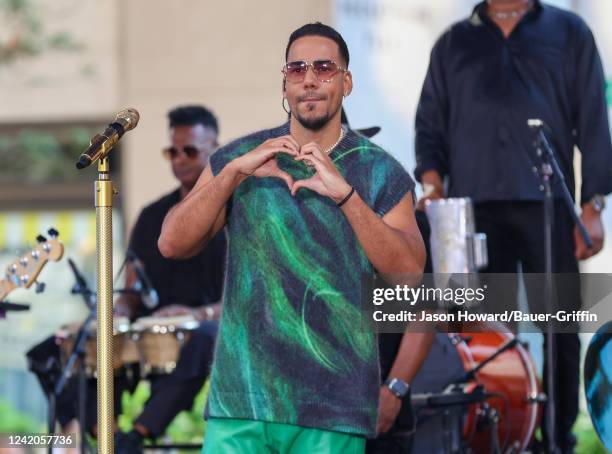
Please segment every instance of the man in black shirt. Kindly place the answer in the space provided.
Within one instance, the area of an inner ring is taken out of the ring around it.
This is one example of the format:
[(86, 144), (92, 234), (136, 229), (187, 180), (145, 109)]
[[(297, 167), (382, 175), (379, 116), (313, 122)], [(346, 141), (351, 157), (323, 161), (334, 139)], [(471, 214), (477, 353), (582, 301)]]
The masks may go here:
[[(416, 116), (416, 177), (423, 185), (426, 198), (471, 197), (474, 202), (477, 230), (488, 234), (489, 272), (516, 273), (519, 261), (525, 273), (540, 273), (544, 271), (543, 195), (533, 174), (533, 136), (526, 124), (529, 118), (541, 118), (550, 129), (548, 136), (556, 152), (559, 164), (572, 193), (574, 189), (573, 157), (574, 146), (578, 146), (582, 154), (581, 217), (594, 244), (589, 251), (574, 228), (570, 214), (560, 199), (559, 188), (554, 185), (555, 198), (553, 244), (553, 272), (578, 273), (577, 259), (585, 259), (600, 251), (603, 244), (603, 228), (600, 213), (604, 205), (604, 196), (612, 190), (612, 159), (603, 70), (592, 33), (584, 22), (573, 13), (542, 4), (537, 0), (489, 0), (476, 6), (471, 17), (451, 26), (434, 45)], [(575, 441), (570, 432), (578, 410), (579, 342), (577, 334), (560, 334), (555, 336), (558, 354), (555, 359), (557, 407), (556, 422), (557, 443), (564, 452), (571, 452)], [(528, 288), (529, 304), (542, 299)], [(580, 299), (579, 284), (572, 295), (575, 301)]]
[[(119, 434), (116, 448), (117, 454), (140, 452), (143, 438), (159, 436), (179, 412), (190, 407), (208, 375), (221, 308), (219, 303), (222, 291), (226, 244), (224, 232), (220, 232), (199, 254), (184, 260), (173, 260), (162, 257), (156, 245), (163, 220), (168, 211), (190, 191), (208, 162), (210, 155), (217, 149), (218, 122), (211, 112), (200, 106), (181, 106), (168, 113), (171, 145), (164, 150), (164, 156), (170, 161), (174, 175), (180, 183), (180, 187), (142, 210), (131, 235), (129, 248), (141, 261), (152, 285), (159, 295), (159, 307), (147, 308), (137, 296), (127, 294), (118, 299), (115, 308), (116, 313), (133, 318), (149, 315), (160, 317), (191, 314), (202, 322), (199, 329), (195, 330), (183, 348), (175, 370), (170, 375), (160, 377), (152, 381), (151, 396), (142, 413), (134, 422), (134, 430), (128, 434)], [(128, 262), (126, 266), (126, 288), (134, 287), (138, 278), (134, 265)]]

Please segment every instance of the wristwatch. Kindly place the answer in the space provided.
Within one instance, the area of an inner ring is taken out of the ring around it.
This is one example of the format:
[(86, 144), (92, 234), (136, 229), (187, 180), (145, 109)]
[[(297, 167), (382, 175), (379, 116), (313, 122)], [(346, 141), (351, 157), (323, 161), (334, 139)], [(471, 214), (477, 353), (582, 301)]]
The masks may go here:
[(387, 387), (394, 395), (400, 399), (403, 399), (408, 393), (410, 389), (410, 385), (406, 383), (400, 379), (396, 378), (390, 378), (386, 380), (385, 379), (384, 383)]
[(591, 206), (596, 210), (594, 211), (601, 212), (605, 208), (606, 204), (605, 196), (604, 196), (600, 194), (596, 194), (591, 198), (590, 202)]

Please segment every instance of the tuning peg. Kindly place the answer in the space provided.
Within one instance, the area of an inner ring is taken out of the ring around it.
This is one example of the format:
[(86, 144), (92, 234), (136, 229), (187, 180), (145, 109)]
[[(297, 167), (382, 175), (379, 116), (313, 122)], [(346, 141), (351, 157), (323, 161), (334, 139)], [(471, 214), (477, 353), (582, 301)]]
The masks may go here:
[(41, 293), (45, 291), (46, 285), (45, 283), (36, 281), (35, 284), (35, 293)]
[(56, 238), (59, 236), (59, 232), (55, 229), (53, 227), (48, 230), (48, 234), (53, 238), (55, 239)]
[(45, 236), (39, 234), (36, 238), (37, 242), (39, 243), (43, 243), (47, 241), (46, 237), (43, 237)]

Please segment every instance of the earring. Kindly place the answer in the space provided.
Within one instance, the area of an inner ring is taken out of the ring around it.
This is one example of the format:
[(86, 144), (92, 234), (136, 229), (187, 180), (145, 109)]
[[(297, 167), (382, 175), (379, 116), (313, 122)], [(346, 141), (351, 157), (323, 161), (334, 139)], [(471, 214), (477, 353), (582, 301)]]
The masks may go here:
[(291, 112), (289, 108), (287, 107), (285, 107), (285, 103), (286, 99), (284, 96), (282, 99), (282, 106), (284, 111), (290, 116), (291, 114)]

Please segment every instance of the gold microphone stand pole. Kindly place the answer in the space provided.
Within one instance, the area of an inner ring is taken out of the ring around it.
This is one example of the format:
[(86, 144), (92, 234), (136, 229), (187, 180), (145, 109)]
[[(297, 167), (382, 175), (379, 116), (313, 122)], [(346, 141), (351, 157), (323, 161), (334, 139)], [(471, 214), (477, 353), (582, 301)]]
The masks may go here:
[(113, 437), (114, 433), (113, 382), (114, 378), (113, 359), (113, 279), (112, 256), (113, 241), (112, 234), (112, 197), (117, 193), (110, 178), (110, 165), (107, 155), (124, 133), (136, 127), (139, 120), (139, 112), (132, 108), (120, 110), (113, 122), (100, 134), (94, 136), (88, 148), (79, 158), (76, 164), (77, 169), (83, 169), (98, 160), (98, 177), (95, 183), (97, 273), (97, 362), (98, 454), (114, 454)]
[(112, 252), (113, 243), (112, 232), (112, 198), (116, 193), (110, 178), (109, 158), (105, 157), (98, 161), (98, 178), (95, 183), (96, 229), (97, 271), (97, 369), (98, 377), (97, 381), (98, 423), (98, 454), (113, 454), (114, 450), (113, 439), (114, 430), (113, 361), (113, 285)]

